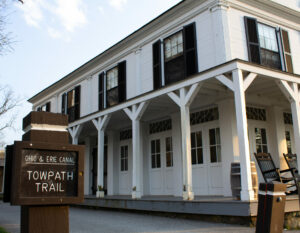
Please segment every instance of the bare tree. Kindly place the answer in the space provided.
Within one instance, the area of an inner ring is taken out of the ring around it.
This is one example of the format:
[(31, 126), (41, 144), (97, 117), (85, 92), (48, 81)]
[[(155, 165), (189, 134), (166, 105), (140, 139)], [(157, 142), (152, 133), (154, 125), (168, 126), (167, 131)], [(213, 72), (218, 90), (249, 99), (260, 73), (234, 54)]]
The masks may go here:
[[(8, 21), (8, 14), (7, 10), (8, 6), (8, 1), (12, 3), (13, 1), (17, 1), (15, 0), (0, 0), (0, 55), (6, 54), (4, 53), (12, 50), (12, 46), (11, 45), (13, 42), (12, 33), (7, 31), (6, 28)], [(23, 4), (23, 1), (21, 0), (16, 0), (19, 2)]]
[(16, 108), (19, 106), (20, 100), (8, 86), (0, 86), (0, 147), (5, 143), (3, 140), (4, 130), (9, 128), (13, 129), (13, 125), (17, 116), (17, 113)]

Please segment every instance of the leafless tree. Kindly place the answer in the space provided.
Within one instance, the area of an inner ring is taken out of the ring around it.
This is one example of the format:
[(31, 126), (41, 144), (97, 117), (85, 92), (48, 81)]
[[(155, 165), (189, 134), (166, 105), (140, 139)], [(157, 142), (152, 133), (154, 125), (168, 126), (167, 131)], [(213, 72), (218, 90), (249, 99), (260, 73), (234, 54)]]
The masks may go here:
[(12, 129), (14, 123), (17, 116), (17, 108), (20, 104), (20, 100), (8, 86), (0, 86), (0, 146), (4, 144), (3, 134), (4, 130), (10, 128)]
[(13, 41), (12, 33), (7, 31), (6, 28), (8, 21), (8, 2), (11, 3), (14, 1), (17, 1), (23, 4), (23, 0), (0, 0), (0, 55), (2, 55), (6, 53), (7, 52), (12, 50), (12, 46), (10, 45), (14, 42)]

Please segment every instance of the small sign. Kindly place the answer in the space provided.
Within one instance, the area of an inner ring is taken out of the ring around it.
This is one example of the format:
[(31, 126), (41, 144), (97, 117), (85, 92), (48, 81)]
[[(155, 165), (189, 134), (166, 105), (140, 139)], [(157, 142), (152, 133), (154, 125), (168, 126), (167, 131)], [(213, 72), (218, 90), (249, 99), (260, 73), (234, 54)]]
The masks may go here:
[(69, 204), (80, 203), (83, 199), (83, 164), (84, 146), (71, 145), (27, 142), (15, 142), (14, 148), (13, 165), (12, 203), (15, 205), (29, 205), (62, 204)]

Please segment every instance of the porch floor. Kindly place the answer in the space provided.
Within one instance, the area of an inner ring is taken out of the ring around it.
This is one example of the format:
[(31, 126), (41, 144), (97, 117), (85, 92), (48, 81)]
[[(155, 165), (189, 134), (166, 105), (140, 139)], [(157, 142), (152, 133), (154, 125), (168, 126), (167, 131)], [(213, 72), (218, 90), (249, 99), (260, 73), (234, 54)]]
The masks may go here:
[[(93, 195), (88, 195), (80, 206), (106, 208), (121, 209), (139, 211), (148, 211), (183, 214), (224, 216), (251, 217), (255, 217), (257, 214), (258, 201), (240, 201), (233, 197), (213, 196), (195, 196), (194, 201), (186, 201), (182, 200), (182, 197), (166, 196), (144, 196), (140, 199), (132, 199), (130, 195), (122, 195), (106, 196), (103, 198), (97, 198)], [(285, 212), (292, 212), (299, 211), (299, 200), (297, 195), (287, 196), (285, 208)]]

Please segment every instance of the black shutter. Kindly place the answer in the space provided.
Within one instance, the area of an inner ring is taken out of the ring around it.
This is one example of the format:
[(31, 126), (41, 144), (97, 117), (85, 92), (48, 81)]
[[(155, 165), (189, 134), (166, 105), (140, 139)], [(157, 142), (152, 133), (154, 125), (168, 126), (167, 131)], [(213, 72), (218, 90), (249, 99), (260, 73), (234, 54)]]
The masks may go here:
[(153, 88), (154, 90), (159, 88), (163, 85), (162, 84), (161, 78), (162, 80), (161, 73), (161, 42), (159, 39), (158, 41), (154, 43), (152, 47), (153, 53)]
[(126, 99), (126, 61), (125, 61), (118, 63), (118, 93), (119, 103), (125, 101)]
[(75, 89), (75, 120), (80, 118), (80, 86), (76, 86)]
[(257, 24), (257, 20), (254, 18), (247, 17), (245, 16), (244, 18), (246, 35), (248, 51), (248, 55), (249, 61), (254, 63), (261, 64), (260, 49), (259, 38)]
[(289, 40), (288, 32), (286, 30), (280, 29), (280, 33), (282, 41), (283, 54), (285, 66), (285, 70), (288, 72), (293, 73), (293, 66), (292, 62), (291, 51), (290, 47)]
[(42, 109), (43, 108), (39, 107), (37, 109), (38, 112), (42, 111)]
[(66, 114), (66, 108), (65, 110), (66, 102), (66, 94), (65, 92), (62, 96), (62, 98), (61, 105), (62, 103), (61, 108), (61, 112), (62, 114)]
[(98, 110), (100, 110), (104, 109), (104, 72), (103, 72), (99, 74), (98, 79)]
[(196, 31), (196, 27), (195, 22), (184, 27), (183, 32), (184, 49), (185, 69), (185, 77), (187, 77), (196, 73), (198, 73), (198, 67), (197, 50)]
[(51, 104), (52, 103), (48, 102), (46, 104), (46, 112), (50, 112), (51, 110)]

